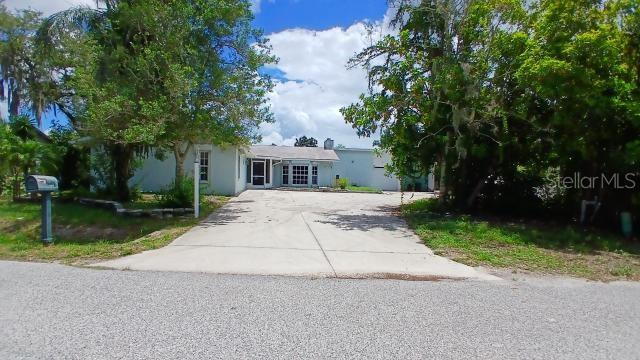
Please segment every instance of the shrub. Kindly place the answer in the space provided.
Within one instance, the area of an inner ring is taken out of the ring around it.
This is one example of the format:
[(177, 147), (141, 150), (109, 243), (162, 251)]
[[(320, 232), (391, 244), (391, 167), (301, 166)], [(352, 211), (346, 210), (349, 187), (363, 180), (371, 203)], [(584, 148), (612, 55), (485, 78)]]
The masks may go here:
[(168, 187), (164, 188), (156, 195), (156, 199), (160, 204), (161, 206), (169, 208), (179, 208), (190, 207), (193, 205), (194, 189), (194, 183), (192, 178), (186, 178), (177, 183), (174, 180)]
[(349, 183), (349, 180), (345, 178), (341, 178), (337, 180), (337, 186), (341, 189), (346, 189)]

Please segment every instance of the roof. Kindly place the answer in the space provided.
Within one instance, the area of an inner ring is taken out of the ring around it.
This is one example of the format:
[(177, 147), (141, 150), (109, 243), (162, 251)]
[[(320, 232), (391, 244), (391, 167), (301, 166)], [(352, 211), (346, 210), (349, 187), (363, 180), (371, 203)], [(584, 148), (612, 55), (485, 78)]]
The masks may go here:
[(328, 161), (339, 161), (339, 158), (334, 150), (326, 150), (322, 147), (298, 147), (286, 146), (264, 145), (255, 145), (250, 147), (250, 154), (255, 157), (270, 158), (285, 160), (305, 160)]

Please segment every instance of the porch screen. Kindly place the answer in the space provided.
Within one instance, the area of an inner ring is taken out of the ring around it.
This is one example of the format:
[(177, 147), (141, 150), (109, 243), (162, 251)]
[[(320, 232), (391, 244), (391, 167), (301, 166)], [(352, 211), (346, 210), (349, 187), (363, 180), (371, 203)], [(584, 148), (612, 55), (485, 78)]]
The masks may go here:
[(293, 185), (304, 185), (308, 184), (308, 166), (304, 165), (293, 165), (292, 168), (292, 181)]

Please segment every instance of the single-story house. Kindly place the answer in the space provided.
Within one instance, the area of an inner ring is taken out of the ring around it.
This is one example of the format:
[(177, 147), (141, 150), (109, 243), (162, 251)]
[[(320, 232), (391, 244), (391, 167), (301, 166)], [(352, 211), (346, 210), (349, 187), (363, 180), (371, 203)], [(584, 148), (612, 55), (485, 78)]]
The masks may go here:
[[(248, 188), (253, 189), (285, 187), (331, 187), (336, 185), (336, 179), (347, 178), (352, 185), (366, 186), (388, 191), (399, 191), (401, 187), (400, 180), (393, 175), (389, 176), (385, 173), (385, 166), (391, 159), (388, 153), (377, 154), (373, 149), (334, 148), (332, 139), (326, 139), (323, 147), (299, 147), (268, 145), (256, 145), (248, 147), (227, 147), (223, 148), (210, 144), (197, 144), (184, 161), (185, 173), (192, 174), (195, 160), (200, 164), (199, 181), (205, 192), (226, 195), (236, 195)], [(175, 159), (171, 153), (163, 161), (153, 156), (147, 156), (130, 181), (130, 186), (138, 186), (140, 190), (154, 192), (168, 186), (174, 180), (175, 168)]]

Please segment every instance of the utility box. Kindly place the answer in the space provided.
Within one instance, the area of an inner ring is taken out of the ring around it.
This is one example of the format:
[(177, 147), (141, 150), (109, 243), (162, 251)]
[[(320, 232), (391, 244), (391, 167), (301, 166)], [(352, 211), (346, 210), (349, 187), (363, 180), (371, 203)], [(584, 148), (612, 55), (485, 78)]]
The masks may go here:
[(58, 190), (58, 180), (54, 177), (50, 176), (36, 175), (29, 175), (26, 180), (26, 192), (50, 192)]
[(25, 184), (27, 192), (37, 192), (41, 194), (42, 198), (42, 207), (41, 240), (45, 245), (49, 245), (53, 243), (52, 228), (51, 194), (51, 193), (58, 190), (58, 181), (55, 177), (39, 175), (29, 175), (25, 180)]

